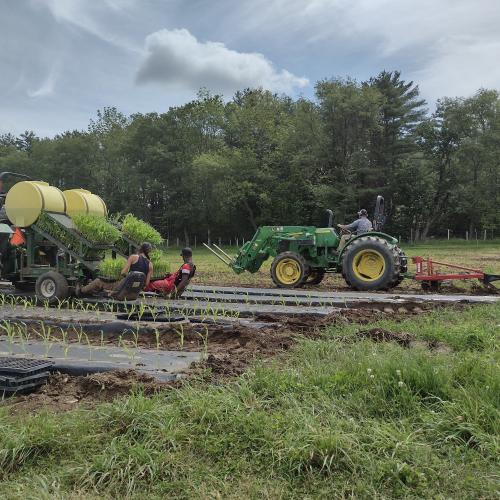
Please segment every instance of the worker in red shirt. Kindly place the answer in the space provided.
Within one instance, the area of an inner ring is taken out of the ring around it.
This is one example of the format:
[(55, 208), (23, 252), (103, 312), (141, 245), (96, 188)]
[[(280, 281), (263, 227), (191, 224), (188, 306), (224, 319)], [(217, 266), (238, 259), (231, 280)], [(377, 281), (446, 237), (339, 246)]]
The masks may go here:
[(196, 270), (196, 267), (193, 262), (192, 257), (192, 249), (187, 247), (182, 249), (181, 253), (184, 263), (177, 272), (171, 274), (167, 274), (164, 279), (151, 281), (144, 291), (149, 292), (154, 292), (174, 299), (180, 297), (194, 275)]

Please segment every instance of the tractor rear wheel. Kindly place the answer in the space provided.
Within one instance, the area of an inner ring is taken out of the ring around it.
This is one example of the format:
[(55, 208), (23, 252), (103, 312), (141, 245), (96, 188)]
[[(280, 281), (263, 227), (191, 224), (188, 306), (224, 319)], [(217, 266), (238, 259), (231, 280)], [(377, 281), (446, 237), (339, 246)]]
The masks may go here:
[(293, 252), (283, 252), (275, 257), (272, 263), (271, 270), (271, 276), (274, 283), (281, 288), (296, 288), (302, 286), (308, 275), (308, 267), (304, 258), (300, 255)]
[(398, 246), (394, 248), (397, 252), (399, 259), (400, 265), (400, 269), (399, 274), (396, 279), (391, 285), (390, 288), (393, 288), (397, 286), (404, 280), (405, 276), (404, 276), (408, 271), (408, 260), (404, 251)]
[(323, 269), (313, 269), (308, 276), (306, 282), (305, 280), (305, 285), (317, 285), (321, 283), (325, 275), (325, 270)]
[(35, 287), (37, 298), (52, 303), (56, 303), (67, 298), (69, 293), (69, 287), (66, 278), (60, 273), (54, 271), (50, 271), (39, 276), (36, 282)]
[(359, 291), (382, 290), (387, 290), (399, 284), (402, 272), (400, 250), (396, 245), (390, 244), (387, 240), (373, 236), (367, 236), (356, 239), (348, 246), (342, 260), (342, 273), (348, 285), (352, 288)]

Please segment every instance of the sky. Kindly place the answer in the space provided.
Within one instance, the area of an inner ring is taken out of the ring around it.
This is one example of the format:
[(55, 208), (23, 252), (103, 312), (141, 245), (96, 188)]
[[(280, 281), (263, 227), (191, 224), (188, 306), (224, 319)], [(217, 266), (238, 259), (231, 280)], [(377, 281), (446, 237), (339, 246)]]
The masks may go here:
[(164, 112), (193, 99), (201, 87), (230, 99), (237, 89), (260, 87), (297, 97), (314, 98), (314, 83), (321, 79), (348, 76), (363, 81), (383, 70), (401, 70), (403, 79), (417, 83), (431, 110), (439, 97), (469, 96), (480, 88), (500, 88), (500, 1), (495, 0), (231, 0), (0, 0), (0, 133), (19, 133), (31, 129), (41, 136), (53, 136), (66, 130), (85, 129), (98, 110), (113, 105), (127, 115), (138, 112)]

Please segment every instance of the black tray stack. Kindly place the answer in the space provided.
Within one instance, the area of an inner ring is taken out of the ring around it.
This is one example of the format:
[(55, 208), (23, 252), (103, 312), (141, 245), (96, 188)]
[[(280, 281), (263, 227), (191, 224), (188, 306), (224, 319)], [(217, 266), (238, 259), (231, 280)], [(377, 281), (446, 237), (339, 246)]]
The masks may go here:
[(53, 362), (49, 361), (17, 357), (0, 357), (0, 396), (5, 396), (22, 393), (23, 394), (33, 391), (47, 382)]

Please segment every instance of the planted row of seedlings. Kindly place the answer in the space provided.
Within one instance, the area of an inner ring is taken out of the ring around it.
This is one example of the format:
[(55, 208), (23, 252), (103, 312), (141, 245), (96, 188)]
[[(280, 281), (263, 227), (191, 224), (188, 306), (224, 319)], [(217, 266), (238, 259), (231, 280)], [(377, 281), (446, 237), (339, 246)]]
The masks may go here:
[[(41, 303), (48, 315), (49, 309), (57, 308), (57, 310), (68, 309), (75, 312), (93, 312), (98, 319), (100, 312), (115, 313), (122, 311), (125, 305), (128, 319), (132, 318), (136, 321), (142, 321), (146, 316), (148, 322), (155, 322), (159, 318), (172, 318), (178, 316), (195, 316), (203, 321), (210, 319), (215, 321), (219, 319), (239, 319), (240, 312), (226, 309), (222, 303), (215, 303), (209, 306), (205, 305), (199, 305), (197, 298), (189, 305), (173, 308), (168, 303), (156, 304), (155, 298), (152, 305), (144, 302), (125, 304), (121, 304), (110, 302), (89, 303), (80, 299), (70, 298), (51, 304), (47, 301)], [(0, 294), (0, 307), (9, 307), (13, 310), (21, 306), (25, 310), (32, 307), (40, 306), (40, 303), (35, 297), (28, 297), (6, 294)]]
[[(93, 361), (92, 355), (96, 347), (103, 348), (110, 345), (106, 340), (106, 336), (102, 330), (98, 342), (94, 336), (89, 336), (81, 326), (72, 325), (68, 330), (57, 326), (46, 325), (43, 321), (39, 321), (37, 325), (28, 325), (20, 321), (12, 322), (3, 319), (0, 323), (0, 334), (7, 337), (10, 350), (7, 354), (14, 355), (14, 345), (18, 346), (24, 355), (31, 355), (30, 346), (33, 342), (44, 345), (44, 354), (45, 358), (51, 357), (51, 350), (54, 346), (61, 347), (62, 359), (68, 359), (71, 345), (79, 345), (88, 347), (88, 356), (87, 361)], [(128, 331), (128, 335), (123, 334), (119, 336), (116, 342), (116, 347), (121, 348), (131, 361), (135, 359), (139, 347), (140, 325), (136, 324), (135, 328)], [(202, 356), (207, 356), (209, 331), (206, 325), (203, 332), (197, 331), (203, 346)], [(179, 340), (179, 348), (183, 349), (185, 342), (185, 326), (181, 324), (173, 330)], [(162, 350), (161, 336), (166, 333), (155, 329), (155, 346), (157, 350)]]

